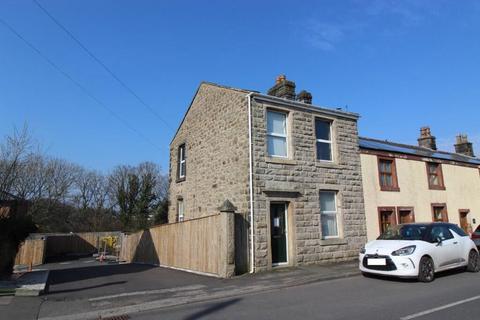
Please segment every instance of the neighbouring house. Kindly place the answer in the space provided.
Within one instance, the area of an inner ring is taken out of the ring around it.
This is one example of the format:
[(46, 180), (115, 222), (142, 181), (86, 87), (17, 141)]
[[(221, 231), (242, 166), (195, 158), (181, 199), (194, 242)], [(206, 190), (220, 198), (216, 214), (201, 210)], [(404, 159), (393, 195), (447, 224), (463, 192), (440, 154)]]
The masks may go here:
[(392, 225), (408, 222), (448, 221), (459, 225), (468, 233), (480, 223), (480, 178), (479, 173), (480, 159), (474, 157), (472, 145), (468, 140), (466, 135), (458, 135), (455, 146), (455, 153), (438, 151), (435, 138), (428, 127), (423, 127), (418, 142), (418, 146), (406, 145), (388, 141), (365, 138), (360, 137), (360, 147), (368, 240), (372, 240)]
[[(355, 259), (367, 238), (357, 124), (358, 115), (338, 109), (320, 107), (312, 104), (312, 95), (305, 91), (295, 93), (295, 83), (280, 75), (267, 95), (254, 91), (233, 88), (205, 82), (200, 85), (170, 145), (169, 223), (193, 220), (217, 212), (224, 201), (229, 200), (236, 208), (236, 214), (242, 219), (235, 219), (235, 261), (237, 273), (263, 271), (276, 266), (293, 266), (303, 264), (337, 262)], [(243, 221), (245, 227), (236, 227)], [(222, 245), (213, 242), (211, 246)]]

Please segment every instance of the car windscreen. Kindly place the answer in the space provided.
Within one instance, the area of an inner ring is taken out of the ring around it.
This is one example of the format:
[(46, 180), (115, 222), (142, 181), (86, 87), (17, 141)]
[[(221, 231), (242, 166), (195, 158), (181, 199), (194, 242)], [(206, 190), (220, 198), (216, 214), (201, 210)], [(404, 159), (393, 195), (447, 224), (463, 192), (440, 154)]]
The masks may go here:
[(393, 226), (388, 229), (382, 234), (377, 238), (380, 240), (423, 240), (426, 234), (427, 230), (427, 226), (421, 225), (396, 225), (398, 226)]

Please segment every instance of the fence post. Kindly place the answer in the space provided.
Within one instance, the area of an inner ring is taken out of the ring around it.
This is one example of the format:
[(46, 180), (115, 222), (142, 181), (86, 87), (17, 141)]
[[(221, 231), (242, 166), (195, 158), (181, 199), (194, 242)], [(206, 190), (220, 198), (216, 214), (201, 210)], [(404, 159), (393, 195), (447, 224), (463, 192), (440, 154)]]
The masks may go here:
[(219, 209), (221, 217), (221, 232), (220, 247), (222, 251), (220, 255), (219, 268), (219, 274), (221, 277), (228, 278), (234, 276), (235, 272), (235, 212), (237, 208), (228, 200), (225, 200), (221, 207)]

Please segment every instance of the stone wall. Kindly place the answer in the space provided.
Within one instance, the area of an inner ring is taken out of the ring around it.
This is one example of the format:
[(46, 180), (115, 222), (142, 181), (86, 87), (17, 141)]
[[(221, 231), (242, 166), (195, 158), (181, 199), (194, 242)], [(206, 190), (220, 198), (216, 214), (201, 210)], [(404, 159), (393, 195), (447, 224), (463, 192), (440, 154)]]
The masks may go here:
[[(289, 201), (289, 265), (335, 262), (355, 259), (361, 246), (366, 242), (366, 230), (357, 126), (355, 117), (344, 117), (312, 108), (303, 108), (263, 101), (257, 97), (253, 104), (254, 150), (255, 240), (255, 262), (257, 272), (271, 268), (269, 212), (269, 201)], [(268, 158), (266, 147), (266, 108), (280, 109), (288, 112), (288, 134), (289, 160)], [(338, 192), (338, 210), (340, 215), (338, 221), (340, 238), (324, 240), (321, 236), (319, 190), (333, 190)], [(333, 120), (334, 162), (328, 163), (316, 160), (314, 117)]]
[[(177, 211), (177, 198), (183, 198), (185, 210), (185, 220), (201, 217), (216, 212), (218, 207), (227, 199), (231, 201), (242, 215), (246, 216), (248, 211), (248, 134), (247, 91), (227, 88), (207, 83), (202, 83), (199, 88), (185, 117), (179, 129), (170, 146), (170, 158), (169, 223), (175, 222)], [(186, 177), (184, 181), (177, 181), (177, 165), (178, 147), (184, 142), (186, 146)]]

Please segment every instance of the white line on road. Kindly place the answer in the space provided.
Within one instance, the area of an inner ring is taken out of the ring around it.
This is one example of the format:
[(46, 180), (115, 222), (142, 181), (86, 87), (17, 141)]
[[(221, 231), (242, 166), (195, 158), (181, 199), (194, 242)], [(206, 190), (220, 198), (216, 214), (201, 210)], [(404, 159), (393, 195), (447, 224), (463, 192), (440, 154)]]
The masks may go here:
[(448, 304), (435, 308), (430, 309), (417, 313), (413, 314), (400, 318), (400, 320), (408, 320), (413, 319), (429, 314), (442, 310), (449, 308), (466, 303), (480, 299), (480, 295), (478, 295), (473, 297), (455, 302)]
[(189, 291), (199, 290), (207, 287), (204, 285), (192, 285), (188, 286), (179, 287), (155, 290), (141, 291), (124, 293), (113, 295), (99, 297), (87, 299), (91, 302), (103, 300), (114, 299), (124, 297), (126, 297), (144, 295), (148, 295), (168, 293), (174, 292)]

